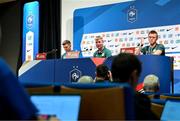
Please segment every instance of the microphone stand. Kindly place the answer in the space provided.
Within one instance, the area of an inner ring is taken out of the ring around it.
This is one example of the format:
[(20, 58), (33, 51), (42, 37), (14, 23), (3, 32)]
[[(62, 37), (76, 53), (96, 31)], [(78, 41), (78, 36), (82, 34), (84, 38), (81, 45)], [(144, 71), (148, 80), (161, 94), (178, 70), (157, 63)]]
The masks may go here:
[(56, 55), (57, 49), (52, 49), (53, 50), (46, 52), (47, 55), (52, 54), (53, 54), (55, 60), (57, 57), (57, 53)]

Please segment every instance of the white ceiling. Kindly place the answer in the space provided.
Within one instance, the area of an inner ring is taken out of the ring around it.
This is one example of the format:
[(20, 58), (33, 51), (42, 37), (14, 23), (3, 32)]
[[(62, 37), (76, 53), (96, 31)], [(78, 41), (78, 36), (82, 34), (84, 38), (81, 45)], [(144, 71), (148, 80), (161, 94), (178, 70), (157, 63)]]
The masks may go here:
[(0, 0), (0, 4), (3, 3), (14, 1), (17, 1), (15, 0)]

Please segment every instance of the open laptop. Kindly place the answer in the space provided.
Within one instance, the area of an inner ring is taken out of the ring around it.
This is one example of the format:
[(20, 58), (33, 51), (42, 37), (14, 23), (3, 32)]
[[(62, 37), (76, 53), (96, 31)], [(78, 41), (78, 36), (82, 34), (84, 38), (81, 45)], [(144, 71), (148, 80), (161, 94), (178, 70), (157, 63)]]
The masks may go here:
[(176, 100), (170, 100), (168, 101), (167, 101), (164, 108), (161, 116), (161, 120), (164, 121), (169, 121), (172, 120), (170, 121), (174, 120), (175, 121), (180, 120), (180, 114), (179, 116), (180, 112), (180, 101)]
[(80, 106), (80, 102), (81, 98), (80, 95), (57, 95), (47, 94), (43, 95), (37, 94), (39, 95), (31, 95), (31, 99), (32, 101), (38, 109), (39, 110), (39, 114), (42, 115), (54, 116), (60, 120), (61, 121), (68, 121), (66, 120), (77, 121), (78, 119), (79, 112)]

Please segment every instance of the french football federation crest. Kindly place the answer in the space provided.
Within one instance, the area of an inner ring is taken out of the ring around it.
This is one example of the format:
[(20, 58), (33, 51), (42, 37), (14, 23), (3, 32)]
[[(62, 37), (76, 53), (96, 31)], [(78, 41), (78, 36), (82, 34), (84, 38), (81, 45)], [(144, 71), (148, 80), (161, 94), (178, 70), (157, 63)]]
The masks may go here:
[(27, 26), (28, 28), (32, 28), (33, 22), (33, 15), (30, 14), (27, 18), (26, 22), (27, 20)]
[(132, 23), (136, 21), (137, 19), (137, 10), (133, 7), (135, 6), (131, 6), (127, 13), (127, 17), (128, 21)]
[(78, 67), (75, 68), (76, 67), (72, 67), (74, 68), (71, 72), (70, 70), (69, 77), (70, 75), (70, 81), (73, 82), (77, 82), (79, 78), (80, 78), (82, 74), (80, 70), (77, 69)]

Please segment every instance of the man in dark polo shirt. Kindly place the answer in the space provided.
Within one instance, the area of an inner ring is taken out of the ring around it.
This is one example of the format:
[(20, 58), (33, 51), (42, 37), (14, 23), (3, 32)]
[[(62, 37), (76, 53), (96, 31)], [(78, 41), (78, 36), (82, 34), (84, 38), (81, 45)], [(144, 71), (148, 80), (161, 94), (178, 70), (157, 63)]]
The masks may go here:
[(103, 58), (107, 58), (111, 56), (112, 56), (111, 51), (104, 46), (103, 43), (103, 38), (100, 36), (98, 36), (95, 38), (96, 46), (98, 50), (96, 51), (95, 52), (93, 56), (94, 57)]
[(136, 54), (152, 55), (165, 55), (165, 49), (164, 45), (160, 44), (157, 43), (158, 37), (158, 33), (156, 31), (152, 30), (153, 31), (150, 31), (148, 35), (149, 45), (144, 47), (143, 48), (143, 43), (142, 41), (144, 40), (141, 40), (141, 43), (138, 49), (136, 49)]

